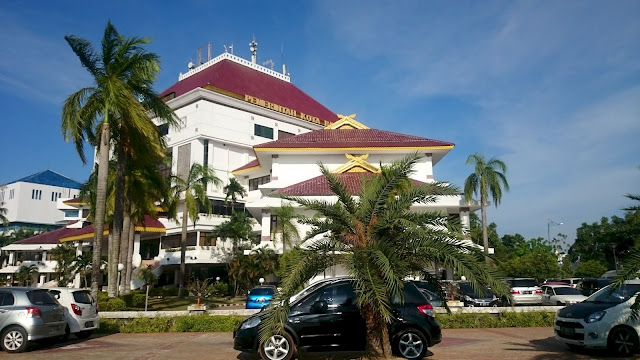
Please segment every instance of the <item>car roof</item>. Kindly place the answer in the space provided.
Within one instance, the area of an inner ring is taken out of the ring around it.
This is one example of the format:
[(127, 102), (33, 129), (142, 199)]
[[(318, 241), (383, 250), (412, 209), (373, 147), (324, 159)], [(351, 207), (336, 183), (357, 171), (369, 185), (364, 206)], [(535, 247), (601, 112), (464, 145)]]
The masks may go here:
[(544, 287), (559, 288), (574, 288), (569, 285), (561, 284), (546, 284), (542, 286)]

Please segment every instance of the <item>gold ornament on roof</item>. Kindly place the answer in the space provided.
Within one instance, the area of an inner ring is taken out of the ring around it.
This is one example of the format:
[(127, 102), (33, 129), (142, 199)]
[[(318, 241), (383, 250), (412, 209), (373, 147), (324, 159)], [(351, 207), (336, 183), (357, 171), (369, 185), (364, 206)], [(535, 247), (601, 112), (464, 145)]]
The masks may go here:
[(380, 169), (364, 160), (368, 158), (369, 154), (359, 155), (361, 156), (356, 156), (349, 154), (344, 155), (350, 160), (332, 171), (332, 173), (338, 173), (359, 172), (380, 173)]
[(325, 127), (325, 130), (346, 129), (368, 129), (370, 128), (357, 121), (353, 118), (357, 115), (355, 113), (347, 116), (340, 114), (336, 114), (340, 120)]

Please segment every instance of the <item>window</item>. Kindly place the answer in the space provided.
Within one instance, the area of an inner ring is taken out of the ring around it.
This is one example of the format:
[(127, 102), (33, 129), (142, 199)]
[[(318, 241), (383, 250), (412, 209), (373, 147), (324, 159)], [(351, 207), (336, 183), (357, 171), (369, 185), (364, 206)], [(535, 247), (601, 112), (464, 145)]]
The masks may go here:
[(256, 190), (258, 190), (258, 186), (264, 184), (269, 183), (270, 181), (270, 175), (265, 175), (267, 176), (264, 176), (252, 179), (249, 180), (249, 191)]
[(275, 230), (278, 229), (278, 216), (274, 215), (271, 215), (271, 224), (270, 226), (271, 232), (277, 231)]
[(32, 189), (32, 199), (35, 199), (36, 197), (36, 190), (34, 189)]
[(158, 133), (162, 136), (168, 135), (169, 128), (168, 124), (162, 124), (157, 126)]
[(67, 218), (77, 218), (79, 214), (79, 210), (64, 210), (64, 217)]
[(11, 189), (9, 192), (9, 199), (13, 199), (14, 197), (14, 189)]
[(1, 193), (0, 191), (0, 202), (3, 202), (4, 201), (4, 197), (5, 195), (3, 190)]
[(284, 139), (295, 135), (295, 134), (279, 130), (278, 133), (278, 139)]
[(14, 305), (14, 297), (12, 293), (10, 292), (4, 291), (0, 291), (0, 306), (9, 306)]
[(56, 305), (58, 304), (54, 297), (50, 294), (48, 290), (36, 290), (32, 291), (28, 291), (27, 296), (30, 302), (34, 305)]
[(209, 150), (209, 141), (210, 140), (206, 139), (203, 141), (204, 151), (203, 160), (203, 164), (205, 167), (208, 166)]
[(254, 124), (254, 135), (266, 138), (272, 139), (274, 138), (274, 134), (273, 129), (268, 127), (256, 124)]
[(51, 201), (56, 201), (57, 194), (53, 192), (51, 194)]
[(83, 209), (82, 212), (82, 218), (86, 218), (89, 215), (90, 209)]
[(187, 117), (185, 116), (180, 118), (181, 124), (181, 128), (186, 128), (187, 126)]
[(352, 287), (350, 283), (343, 283), (341, 284), (333, 285), (326, 288), (320, 297), (320, 301), (326, 301), (329, 310), (334, 310), (344, 306), (348, 306), (353, 305), (354, 293)]

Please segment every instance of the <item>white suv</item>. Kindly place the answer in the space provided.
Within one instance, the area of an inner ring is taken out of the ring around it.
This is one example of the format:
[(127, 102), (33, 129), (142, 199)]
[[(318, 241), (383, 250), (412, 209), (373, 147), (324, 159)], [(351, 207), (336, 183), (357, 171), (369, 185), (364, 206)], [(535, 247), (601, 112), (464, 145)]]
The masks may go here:
[(542, 289), (538, 286), (538, 282), (533, 278), (515, 278), (507, 280), (507, 285), (509, 285), (512, 302), (515, 305), (519, 305), (523, 304), (530, 305), (538, 305), (542, 304)]
[(95, 329), (99, 328), (99, 316), (96, 302), (92, 297), (88, 289), (66, 288), (58, 287), (47, 289), (57, 300), (61, 305), (65, 307), (65, 318), (68, 324), (66, 331), (65, 338), (68, 338), (70, 332), (79, 338), (87, 338), (92, 334)]
[(619, 355), (630, 356), (638, 350), (640, 327), (640, 322), (634, 321), (630, 318), (632, 312), (631, 307), (634, 303), (637, 295), (640, 290), (640, 280), (628, 280), (622, 287), (612, 290), (610, 285), (601, 289), (580, 303), (574, 304), (559, 310), (556, 315), (554, 326), (556, 338), (572, 348), (589, 347), (607, 348)]

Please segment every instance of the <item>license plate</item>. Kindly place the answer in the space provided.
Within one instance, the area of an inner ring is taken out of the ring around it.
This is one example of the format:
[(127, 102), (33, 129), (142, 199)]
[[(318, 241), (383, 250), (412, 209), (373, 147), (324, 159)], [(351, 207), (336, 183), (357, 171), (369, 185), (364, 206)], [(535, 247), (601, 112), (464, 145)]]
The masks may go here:
[(523, 291), (523, 294), (532, 294), (532, 291)]
[(573, 328), (564, 327), (560, 327), (560, 330), (558, 330), (562, 333), (572, 335), (575, 333), (575, 329)]
[(92, 327), (94, 326), (94, 322), (92, 321), (87, 321), (89, 322), (85, 322), (85, 328)]

